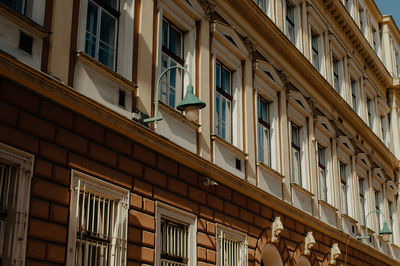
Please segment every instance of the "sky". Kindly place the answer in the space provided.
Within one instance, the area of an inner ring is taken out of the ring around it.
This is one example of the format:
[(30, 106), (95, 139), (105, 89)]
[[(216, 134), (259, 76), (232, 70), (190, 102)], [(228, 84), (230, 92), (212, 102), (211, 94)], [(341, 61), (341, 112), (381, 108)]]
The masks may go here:
[(382, 15), (392, 15), (398, 27), (400, 28), (400, 0), (374, 0), (381, 11)]

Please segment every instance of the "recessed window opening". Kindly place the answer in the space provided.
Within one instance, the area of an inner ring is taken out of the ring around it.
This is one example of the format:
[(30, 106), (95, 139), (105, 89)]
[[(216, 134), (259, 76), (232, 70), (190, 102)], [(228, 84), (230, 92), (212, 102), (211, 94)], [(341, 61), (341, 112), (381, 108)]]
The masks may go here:
[(328, 201), (327, 186), (326, 163), (325, 156), (326, 148), (318, 144), (318, 165), (319, 171), (320, 195), (320, 199), (325, 201), (326, 202)]
[(312, 63), (314, 66), (318, 71), (320, 70), (319, 55), (319, 44), (318, 46), (319, 35), (311, 31), (312, 56)]
[(161, 225), (161, 265), (188, 265), (188, 253), (189, 255), (188, 246), (188, 242), (189, 234), (188, 225), (176, 222), (166, 218), (162, 218)]
[(217, 135), (230, 142), (231, 142), (231, 122), (232, 118), (231, 109), (232, 99), (233, 101), (232, 92), (232, 72), (224, 65), (218, 61), (216, 63), (216, 111), (216, 131)]
[(100, 62), (115, 71), (116, 53), (117, 43), (118, 21), (119, 15), (118, 0), (88, 0), (87, 15), (85, 45), (85, 53), (86, 53)]
[[(161, 72), (170, 67), (175, 66), (183, 66), (184, 64), (183, 54), (184, 50), (183, 43), (183, 32), (179, 30), (176, 26), (166, 19), (163, 19), (162, 28), (162, 39)], [(183, 90), (183, 80), (182, 71), (179, 69), (172, 69), (166, 73), (161, 81), (160, 96), (161, 101), (169, 105), (170, 107), (175, 108), (178, 95), (182, 98)]]
[(271, 166), (271, 141), (270, 122), (271, 124), (270, 117), (270, 108), (271, 104), (264, 99), (258, 94), (258, 102), (257, 106), (258, 120), (258, 160), (264, 163), (269, 166)]
[(342, 211), (344, 214), (348, 214), (348, 184), (347, 169), (347, 165), (342, 162), (340, 162), (340, 175), (341, 185), (342, 203)]
[(291, 142), (292, 163), (291, 171), (292, 169), (292, 182), (294, 182), (300, 185), (302, 185), (301, 164), (301, 155), (300, 132), (300, 128), (298, 127), (293, 123), (291, 123), (291, 135), (292, 133)]
[(368, 120), (368, 124), (371, 129), (372, 129), (373, 123), (373, 113), (372, 115), (373, 109), (373, 101), (371, 99), (367, 98), (367, 108)]
[(339, 60), (337, 59), (333, 56), (332, 59), (333, 70), (334, 86), (333, 86), (336, 92), (340, 93), (340, 89), (339, 70)]
[(352, 97), (352, 107), (355, 112), (357, 112), (358, 108), (358, 103), (357, 94), (356, 89), (357, 91), (357, 81), (356, 81), (352, 79), (350, 81)]
[(365, 183), (366, 183), (365, 179), (359, 178), (359, 193), (360, 211), (360, 219), (362, 220), (362, 224), (366, 226), (366, 222), (365, 218), (366, 212), (365, 191), (366, 188)]
[(290, 40), (294, 45), (295, 43), (295, 30), (294, 13), (294, 6), (289, 3), (291, 2), (287, 1), (286, 2), (286, 25), (287, 35)]
[(16, 11), (24, 15), (25, 13), (26, 5), (26, 1), (24, 0), (0, 0), (0, 3), (4, 3), (6, 5), (10, 7)]

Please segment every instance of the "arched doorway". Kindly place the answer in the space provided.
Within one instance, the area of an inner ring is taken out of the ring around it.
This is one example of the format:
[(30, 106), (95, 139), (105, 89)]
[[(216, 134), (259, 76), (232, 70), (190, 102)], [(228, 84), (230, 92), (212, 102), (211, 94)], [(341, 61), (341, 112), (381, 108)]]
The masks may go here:
[(283, 263), (279, 251), (276, 247), (276, 246), (270, 243), (269, 243), (265, 245), (262, 255), (261, 266), (283, 266)]

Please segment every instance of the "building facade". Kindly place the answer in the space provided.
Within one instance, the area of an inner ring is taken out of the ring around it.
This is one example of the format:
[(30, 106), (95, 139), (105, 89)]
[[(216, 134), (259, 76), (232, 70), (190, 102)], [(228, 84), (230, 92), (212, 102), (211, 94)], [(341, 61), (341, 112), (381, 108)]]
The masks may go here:
[[(400, 78), (400, 32), (392, 17), (382, 15), (373, 0), (20, 0), (16, 1), (0, 0), (0, 265), (319, 265), (400, 265), (399, 177), (400, 141)], [(187, 85), (193, 85), (195, 95), (207, 105), (192, 122), (177, 107), (187, 92)], [(388, 239), (380, 233), (385, 224), (392, 233)], [(159, 79), (164, 70), (174, 66), (186, 68), (188, 74), (176, 67)], [(146, 123), (145, 118), (162, 116), (162, 121)]]

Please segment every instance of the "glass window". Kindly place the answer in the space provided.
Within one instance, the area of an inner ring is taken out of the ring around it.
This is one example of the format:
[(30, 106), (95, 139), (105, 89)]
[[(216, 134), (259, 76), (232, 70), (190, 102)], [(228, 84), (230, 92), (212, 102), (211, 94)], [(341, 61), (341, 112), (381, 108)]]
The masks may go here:
[(269, 2), (269, 0), (254, 0), (254, 1), (260, 8), (265, 14), (268, 14)]
[(6, 5), (10, 7), (16, 11), (22, 14), (25, 14), (26, 3), (25, 0), (0, 0), (0, 3), (4, 3)]
[(188, 225), (175, 222), (166, 218), (162, 218), (161, 225), (161, 266), (177, 265), (181, 266), (188, 265), (188, 253), (189, 255), (188, 246), (188, 235), (189, 237)]
[[(162, 25), (162, 41), (161, 68), (161, 72), (170, 67), (175, 66), (184, 66), (183, 53), (183, 33), (179, 30), (172, 24), (168, 20), (164, 19)], [(182, 98), (183, 90), (183, 82), (182, 71), (179, 69), (172, 69), (163, 76), (161, 81), (160, 96), (159, 96), (161, 101), (173, 108), (175, 108), (177, 100), (179, 100)]]
[(350, 10), (351, 6), (349, 5), (351, 5), (350, 1), (352, 0), (344, 0), (346, 10), (350, 13)]
[(364, 34), (364, 11), (363, 9), (359, 9), (359, 13), (360, 25), (360, 29), (363, 34)]
[(291, 152), (292, 158), (291, 162), (292, 178), (292, 182), (294, 182), (300, 185), (302, 185), (301, 169), (301, 155), (300, 132), (300, 128), (298, 127), (293, 123), (291, 123)]
[[(393, 209), (394, 207), (393, 202), (389, 201), (388, 202), (388, 208), (389, 222), (390, 228), (393, 233), (394, 229), (394, 216), (393, 218), (394, 209)], [(393, 234), (391, 234), (391, 239), (393, 243)]]
[(378, 37), (376, 29), (373, 27), (372, 26), (372, 30), (373, 44), (373, 48), (376, 54), (378, 51)]
[(103, 0), (98, 0), (94, 1), (90, 0), (88, 2), (86, 27), (85, 48), (86, 53), (111, 69), (115, 70), (117, 33), (118, 21), (119, 14), (117, 0), (111, 0), (107, 1)]
[(287, 35), (291, 42), (295, 44), (295, 31), (294, 14), (294, 6), (293, 6), (288, 2), (290, 1), (286, 1), (286, 27)]
[(396, 69), (397, 73), (396, 72), (397, 76), (400, 76), (400, 55), (398, 51), (395, 52)]
[(265, 100), (260, 96), (258, 96), (258, 102), (257, 106), (258, 114), (258, 156), (259, 156), (258, 160), (271, 167), (271, 155), (270, 122), (270, 103)]
[(319, 44), (318, 46), (319, 35), (318, 35), (313, 32), (311, 32), (311, 36), (312, 52), (312, 63), (314, 66), (318, 71), (320, 70), (319, 55)]
[(362, 222), (363, 225), (366, 225), (366, 221), (365, 218), (366, 214), (366, 210), (365, 193), (366, 189), (365, 185), (366, 181), (365, 179), (359, 178), (359, 199), (360, 207), (359, 205), (360, 211), (360, 218)]
[(373, 125), (373, 101), (371, 99), (367, 99), (367, 108), (368, 120), (368, 124), (371, 129), (372, 129)]
[(318, 145), (318, 167), (319, 171), (320, 195), (320, 199), (325, 201), (327, 202), (328, 201), (327, 192), (327, 181), (326, 170), (327, 172), (326, 165), (326, 160), (325, 158), (326, 148), (325, 148), (320, 145)]
[(352, 107), (355, 112), (357, 112), (358, 108), (358, 104), (357, 89), (357, 81), (353, 80), (352, 78), (350, 81), (352, 97)]
[(381, 121), (381, 126), (382, 140), (386, 146), (387, 133), (387, 130), (385, 128), (386, 121), (386, 117), (384, 116), (382, 116), (380, 117)]
[(337, 59), (333, 56), (332, 59), (333, 72), (334, 86), (333, 86), (336, 91), (336, 92), (340, 93), (340, 88), (339, 71), (339, 60)]
[(375, 190), (374, 194), (375, 198), (375, 205), (376, 215), (377, 227), (376, 232), (379, 232), (381, 229), (380, 216), (379, 211), (380, 213), (381, 198), (380, 191)]
[(233, 99), (231, 95), (232, 89), (232, 73), (228, 68), (218, 61), (216, 63), (216, 117), (215, 126), (216, 134), (226, 140), (230, 142), (231, 140), (231, 104)]
[(348, 184), (347, 169), (347, 165), (341, 162), (340, 163), (340, 177), (341, 183), (342, 207), (342, 211), (344, 214), (348, 214)]
[(247, 236), (239, 232), (233, 231), (232, 229), (217, 225), (217, 234), (218, 238), (217, 247), (217, 265), (226, 266), (248, 266), (247, 243)]

